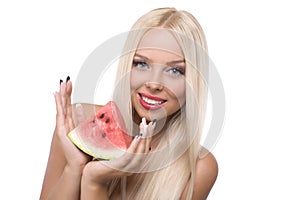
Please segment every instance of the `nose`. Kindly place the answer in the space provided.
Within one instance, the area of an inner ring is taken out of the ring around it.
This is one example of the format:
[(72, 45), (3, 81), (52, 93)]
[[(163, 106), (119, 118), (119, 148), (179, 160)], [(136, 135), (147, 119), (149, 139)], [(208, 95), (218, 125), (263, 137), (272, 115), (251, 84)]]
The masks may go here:
[(149, 89), (155, 91), (159, 91), (163, 90), (163, 87), (165, 87), (161, 84), (157, 82), (151, 82), (147, 81), (149, 82), (145, 82), (145, 86)]
[(148, 75), (147, 79), (146, 77), (145, 87), (153, 91), (159, 91), (163, 90), (164, 86), (163, 81), (164, 83), (164, 80), (162, 74), (162, 67), (158, 64), (153, 64), (152, 69)]

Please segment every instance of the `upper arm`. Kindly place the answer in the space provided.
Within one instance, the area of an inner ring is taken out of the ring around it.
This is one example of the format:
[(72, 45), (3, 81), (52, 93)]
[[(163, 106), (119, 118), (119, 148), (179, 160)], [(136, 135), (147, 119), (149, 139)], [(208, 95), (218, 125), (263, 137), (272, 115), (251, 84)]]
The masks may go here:
[[(194, 187), (193, 190), (192, 199), (199, 200), (205, 200), (206, 199), (216, 180), (218, 173), (218, 167), (217, 162), (214, 156), (210, 153), (208, 153), (205, 157), (201, 158), (198, 159), (196, 164), (195, 173)], [(183, 192), (181, 200), (182, 199), (186, 199), (190, 183), (188, 182)]]

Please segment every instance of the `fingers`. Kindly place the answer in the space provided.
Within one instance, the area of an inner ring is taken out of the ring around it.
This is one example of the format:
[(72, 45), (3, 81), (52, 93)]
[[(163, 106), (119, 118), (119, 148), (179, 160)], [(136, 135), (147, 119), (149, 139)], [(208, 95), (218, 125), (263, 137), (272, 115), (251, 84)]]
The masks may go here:
[(66, 88), (66, 82), (62, 82), (60, 85), (60, 92), (59, 90), (61, 97), (61, 99), (63, 110), (64, 115), (66, 115), (67, 112), (66, 109), (67, 98), (66, 91), (67, 86)]
[(153, 134), (156, 123), (156, 120), (150, 122), (147, 126), (146, 121), (144, 117), (142, 121), (140, 124), (140, 133), (135, 136), (131, 144), (127, 150), (127, 154), (133, 156), (133, 154), (137, 154), (148, 153), (150, 148), (151, 143), (151, 139)]
[(154, 134), (154, 129), (156, 125), (156, 119), (153, 120), (153, 121), (148, 124), (147, 131), (147, 135), (146, 142), (145, 151), (151, 151), (151, 144), (152, 138)]
[(127, 153), (126, 158), (127, 162), (124, 162), (124, 166), (122, 166), (124, 170), (124, 171), (133, 172), (138, 172), (144, 169), (148, 166), (147, 162), (147, 153), (149, 153), (149, 150), (151, 146), (151, 142), (154, 130), (156, 124), (156, 120), (153, 121), (148, 124), (147, 125), (146, 121), (144, 117), (141, 122), (139, 128), (140, 128), (139, 133), (134, 139), (131, 145), (128, 150), (128, 155)]
[(139, 153), (137, 149), (139, 148), (141, 140), (141, 135), (138, 134), (133, 140), (131, 144), (124, 155), (121, 157), (117, 159), (109, 160), (111, 161), (106, 162), (107, 166), (108, 166), (114, 169), (117, 169), (118, 172), (119, 170), (121, 174), (126, 175), (127, 172), (132, 173), (130, 172), (135, 172), (139, 171), (141, 165), (139, 164), (143, 163), (144, 158), (142, 154)]
[(66, 83), (66, 115), (68, 122), (69, 127), (70, 129), (74, 129), (74, 124), (72, 116), (72, 107), (71, 100), (72, 86), (72, 82), (68, 80), (70, 80), (69, 76), (68, 75)]
[(149, 152), (144, 148), (146, 148), (146, 144), (148, 137), (147, 131), (148, 125), (147, 126), (145, 118), (142, 118), (142, 122), (141, 122), (139, 127), (140, 129), (139, 135), (141, 136), (141, 141), (139, 143), (136, 153), (145, 153)]
[(156, 124), (156, 120), (153, 121), (148, 124), (146, 122), (145, 118), (143, 118), (141, 123), (140, 124), (139, 134), (136, 135), (133, 140), (131, 144), (124, 155), (117, 159), (110, 160), (110, 161), (104, 163), (109, 167), (117, 170), (120, 176), (126, 176), (130, 174), (131, 173), (137, 173), (147, 169), (148, 163), (149, 162), (147, 154), (149, 151), (151, 144), (151, 140), (154, 130)]
[(55, 92), (54, 96), (55, 96), (56, 105), (57, 115), (57, 121), (58, 119), (60, 125), (62, 125), (66, 126), (67, 129), (70, 130), (74, 128), (74, 124), (72, 118), (72, 107), (71, 102), (72, 84), (70, 80), (69, 82), (70, 78), (69, 75), (66, 79), (66, 83), (61, 80), (60, 81), (60, 87), (59, 92)]
[(127, 150), (128, 153), (131, 154), (136, 153), (137, 148), (139, 143), (141, 139), (141, 137), (142, 136), (139, 135), (135, 136), (131, 144)]
[(62, 104), (61, 100), (61, 96), (59, 92), (55, 92), (54, 94), (56, 106), (56, 110), (57, 112), (56, 117), (57, 125), (60, 126), (64, 126), (64, 117)]
[(140, 124), (140, 132), (139, 134), (141, 137), (139, 144), (137, 148), (136, 153), (148, 153), (151, 149), (151, 143), (154, 130), (156, 124), (156, 120), (154, 120), (148, 124), (147, 125), (146, 120), (147, 119), (143, 118), (141, 123)]

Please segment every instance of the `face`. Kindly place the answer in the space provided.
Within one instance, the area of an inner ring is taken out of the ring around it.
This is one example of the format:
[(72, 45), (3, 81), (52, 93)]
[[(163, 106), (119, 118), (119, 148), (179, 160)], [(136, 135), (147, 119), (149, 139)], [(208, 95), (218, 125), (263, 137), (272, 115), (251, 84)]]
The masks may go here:
[(132, 96), (131, 97), (133, 107), (140, 118), (144, 117), (149, 121), (156, 119), (158, 120), (171, 115), (178, 111), (185, 102), (185, 60), (180, 47), (172, 34), (165, 29), (152, 29), (145, 34), (140, 43), (135, 53), (132, 66), (130, 83)]

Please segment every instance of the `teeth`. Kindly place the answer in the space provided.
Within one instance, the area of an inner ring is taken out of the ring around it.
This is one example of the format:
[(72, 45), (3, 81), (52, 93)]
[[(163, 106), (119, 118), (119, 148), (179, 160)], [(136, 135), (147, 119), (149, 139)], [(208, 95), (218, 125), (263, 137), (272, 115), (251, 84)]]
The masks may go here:
[(156, 105), (162, 104), (164, 101), (159, 101), (147, 98), (147, 97), (142, 96), (143, 101), (144, 101), (149, 104)]

